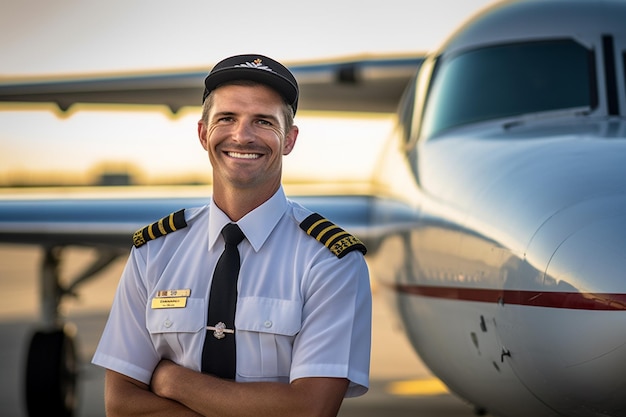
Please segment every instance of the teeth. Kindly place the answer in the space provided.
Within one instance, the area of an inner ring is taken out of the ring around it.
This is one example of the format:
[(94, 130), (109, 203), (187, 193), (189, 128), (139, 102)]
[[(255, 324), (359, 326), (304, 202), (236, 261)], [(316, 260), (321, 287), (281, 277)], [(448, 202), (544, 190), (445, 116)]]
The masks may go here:
[(260, 155), (256, 154), (246, 153), (228, 152), (228, 154), (230, 157), (242, 159), (256, 159), (260, 157)]

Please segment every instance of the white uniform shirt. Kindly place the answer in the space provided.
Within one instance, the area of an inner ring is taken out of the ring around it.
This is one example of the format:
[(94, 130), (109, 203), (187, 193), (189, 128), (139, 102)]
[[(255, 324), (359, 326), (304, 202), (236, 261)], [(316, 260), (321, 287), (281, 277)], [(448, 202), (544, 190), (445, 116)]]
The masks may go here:
[[(371, 337), (371, 295), (368, 271), (362, 253), (354, 251), (339, 259), (321, 243), (301, 230), (298, 224), (312, 212), (285, 198), (282, 187), (272, 198), (237, 222), (246, 237), (238, 246), (241, 256), (235, 324), (237, 353), (236, 381), (274, 381), (287, 382), (306, 377), (337, 377), (351, 380), (346, 397), (362, 395), (368, 390)], [(149, 384), (154, 369), (162, 357), (193, 370), (200, 370), (204, 337), (213, 337), (211, 331), (206, 331), (209, 293), (213, 271), (225, 245), (220, 230), (231, 220), (211, 201), (207, 206), (185, 210), (187, 227), (158, 238), (132, 250), (118, 287), (109, 318), (93, 359), (93, 363)], [(152, 308), (151, 302), (158, 291), (191, 289), (184, 308)]]

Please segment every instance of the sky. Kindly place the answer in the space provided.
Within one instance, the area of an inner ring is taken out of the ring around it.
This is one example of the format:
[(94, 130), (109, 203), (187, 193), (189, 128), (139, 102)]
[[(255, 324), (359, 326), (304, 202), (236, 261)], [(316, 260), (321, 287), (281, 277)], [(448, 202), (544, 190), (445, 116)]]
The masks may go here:
[[(202, 0), (159, 1), (155, 0), (20, 0), (0, 0), (0, 80), (40, 75), (58, 75), (186, 68), (209, 68), (216, 62), (229, 55), (254, 52), (264, 54), (287, 63), (351, 56), (425, 52), (434, 50), (456, 27), (479, 10), (491, 4), (493, 0), (437, 0), (423, 1), (389, 0), (369, 4), (362, 1), (320, 0), (304, 2), (238, 0), (234, 2)], [(198, 112), (191, 111), (172, 120), (161, 113), (129, 111), (97, 111), (90, 107), (64, 118), (47, 106), (6, 106), (0, 106), (0, 183), (16, 173), (67, 170), (83, 174), (99, 164), (133, 164), (148, 178), (184, 169), (208, 173), (208, 163), (195, 135)], [(329, 117), (316, 114), (299, 114), (296, 120), (301, 132), (290, 170), (303, 172), (315, 169), (306, 157), (319, 148), (335, 147), (344, 154), (327, 162), (341, 164), (349, 154), (363, 166), (375, 156), (390, 125), (389, 117)]]

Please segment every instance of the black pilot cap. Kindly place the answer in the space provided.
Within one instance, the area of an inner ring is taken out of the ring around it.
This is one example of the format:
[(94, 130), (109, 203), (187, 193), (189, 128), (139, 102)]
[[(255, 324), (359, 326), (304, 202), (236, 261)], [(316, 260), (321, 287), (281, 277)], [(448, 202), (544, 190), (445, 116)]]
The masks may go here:
[(270, 58), (262, 55), (237, 55), (225, 59), (217, 63), (205, 79), (204, 83), (205, 85), (202, 102), (204, 102), (208, 95), (221, 84), (229, 81), (238, 80), (250, 80), (264, 84), (276, 90), (286, 101), (296, 113), (298, 102), (299, 90), (297, 82), (294, 76), (285, 66)]

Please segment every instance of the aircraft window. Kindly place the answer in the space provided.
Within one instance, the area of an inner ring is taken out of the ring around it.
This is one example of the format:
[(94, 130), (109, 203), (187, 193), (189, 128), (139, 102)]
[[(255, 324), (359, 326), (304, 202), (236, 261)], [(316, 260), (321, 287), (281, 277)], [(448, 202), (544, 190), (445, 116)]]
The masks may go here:
[(571, 39), (558, 41), (519, 43), (489, 47), (465, 52), (439, 62), (427, 101), (422, 128), (422, 136), (428, 137), (445, 129), (469, 123), (524, 114), (587, 106), (591, 108), (596, 106), (595, 76), (593, 62), (593, 53)]
[(398, 122), (402, 130), (402, 138), (405, 144), (409, 142), (409, 137), (411, 129), (415, 97), (415, 90), (416, 76), (414, 76), (406, 87), (404, 91), (398, 107)]
[(622, 51), (622, 68), (623, 74), (622, 74), (624, 81), (625, 86), (626, 84), (626, 51)]

